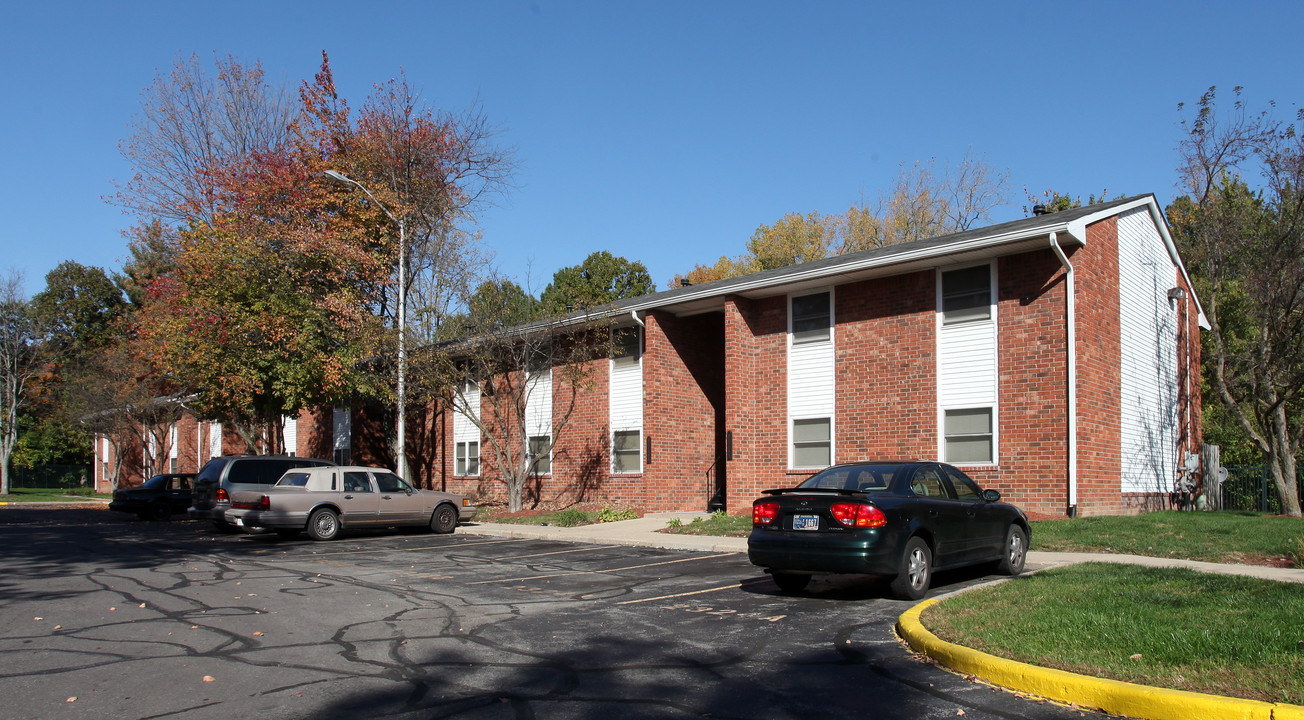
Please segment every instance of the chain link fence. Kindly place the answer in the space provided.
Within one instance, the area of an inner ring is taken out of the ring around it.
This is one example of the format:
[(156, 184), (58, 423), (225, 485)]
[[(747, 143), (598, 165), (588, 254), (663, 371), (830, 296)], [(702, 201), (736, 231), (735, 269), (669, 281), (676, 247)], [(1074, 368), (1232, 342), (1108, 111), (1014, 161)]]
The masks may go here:
[(60, 489), (93, 488), (92, 468), (88, 465), (46, 465), (33, 468), (12, 467), (10, 474), (10, 487), (21, 489)]

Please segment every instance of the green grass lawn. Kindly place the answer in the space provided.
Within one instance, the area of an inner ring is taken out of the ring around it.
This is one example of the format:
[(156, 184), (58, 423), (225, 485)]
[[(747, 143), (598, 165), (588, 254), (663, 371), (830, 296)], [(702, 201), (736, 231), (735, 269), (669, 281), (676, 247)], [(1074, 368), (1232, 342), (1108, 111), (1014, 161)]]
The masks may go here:
[(1229, 563), (1284, 564), (1304, 567), (1304, 523), (1299, 519), (1263, 516), (1255, 513), (1234, 511), (1206, 512), (1161, 511), (1135, 516), (1107, 516), (1032, 522), (1032, 550), (1079, 552), (1106, 552)]
[(95, 493), (88, 489), (50, 489), (28, 488), (10, 488), (9, 495), (0, 495), (0, 503), (57, 502), (72, 503), (111, 499), (111, 494)]
[(922, 624), (942, 639), (1013, 660), (1090, 675), (1162, 687), (1291, 704), (1304, 703), (1304, 586), (1202, 572), (1089, 563), (1045, 571), (957, 595), (924, 611)]
[(556, 511), (530, 512), (515, 514), (507, 513), (503, 508), (481, 507), (477, 512), (475, 520), (479, 522), (569, 527), (633, 519), (640, 517), (636, 510), (625, 508), (604, 507), (596, 509), (569, 508)]
[(671, 521), (663, 532), (677, 534), (740, 537), (745, 537), (750, 534), (752, 527), (751, 515), (729, 515), (723, 512), (716, 512), (705, 518), (698, 517), (687, 523), (680, 521)]

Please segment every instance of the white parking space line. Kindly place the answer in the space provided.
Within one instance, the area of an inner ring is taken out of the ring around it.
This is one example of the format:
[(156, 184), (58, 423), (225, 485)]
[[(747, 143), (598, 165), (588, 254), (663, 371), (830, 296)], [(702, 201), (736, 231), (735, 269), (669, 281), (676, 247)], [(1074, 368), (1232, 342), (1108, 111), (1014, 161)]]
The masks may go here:
[[(305, 559), (363, 554), (373, 554), (379, 552), (412, 552), (453, 549), (468, 547), (476, 547), (508, 543), (521, 543), (527, 541), (519, 539), (503, 539), (505, 540), (481, 541), (474, 541), (443, 545), (424, 546), (405, 548), (383, 548), (337, 551), (314, 551), (308, 555), (298, 556)], [(271, 548), (264, 554), (271, 554)]]
[(506, 556), (494, 559), (497, 561), (511, 561), (541, 557), (564, 554), (622, 547), (618, 545), (594, 545), (550, 552), (537, 553), (525, 555)]
[(492, 580), (487, 580), (468, 583), (468, 585), (494, 584), (499, 583), (517, 582), (540, 579), (545, 579), (572, 575), (617, 573), (630, 570), (661, 566), (679, 563), (733, 556), (733, 553), (722, 553), (720, 554), (697, 557), (693, 557), (647, 564), (600, 570), (575, 570), (557, 573)]
[(686, 592), (641, 599), (623, 601), (615, 603), (617, 605), (629, 605), (642, 603), (659, 601), (669, 599), (706, 594), (732, 589), (739, 589), (756, 581), (742, 581), (740, 582), (718, 587)]

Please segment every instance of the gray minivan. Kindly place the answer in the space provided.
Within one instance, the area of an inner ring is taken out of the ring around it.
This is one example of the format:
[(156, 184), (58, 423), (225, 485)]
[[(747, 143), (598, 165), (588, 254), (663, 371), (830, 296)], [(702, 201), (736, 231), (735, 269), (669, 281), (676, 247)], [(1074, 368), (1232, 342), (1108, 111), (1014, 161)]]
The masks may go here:
[(188, 518), (210, 520), (219, 531), (234, 531), (234, 527), (225, 521), (224, 512), (230, 508), (231, 498), (238, 492), (256, 492), (272, 486), (288, 470), (305, 467), (334, 465), (332, 461), (290, 456), (260, 456), (242, 455), (216, 457), (206, 463), (195, 478), (192, 493), (192, 504), (188, 511)]

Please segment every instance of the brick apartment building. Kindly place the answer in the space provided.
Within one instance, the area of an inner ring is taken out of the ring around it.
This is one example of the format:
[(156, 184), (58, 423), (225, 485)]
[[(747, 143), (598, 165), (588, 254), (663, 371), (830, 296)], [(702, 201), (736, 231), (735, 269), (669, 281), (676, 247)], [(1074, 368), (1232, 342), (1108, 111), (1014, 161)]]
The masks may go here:
[[(550, 371), (535, 371), (522, 435), (527, 449), (547, 447), (557, 422), (575, 404), (550, 453), (538, 458), (528, 497), (549, 504), (594, 500), (628, 503), (650, 511), (719, 508), (742, 513), (764, 488), (794, 485), (827, 464), (866, 459), (936, 458), (952, 463), (1037, 517), (1114, 514), (1154, 507), (1168, 497), (1191, 455), (1200, 451), (1199, 329), (1207, 324), (1154, 197), (1146, 195), (634, 298), (604, 309), (604, 319), (629, 339), (612, 357), (591, 360), (588, 384), (578, 393)], [(503, 496), (495, 464), (480, 452), (485, 439), (464, 414), (480, 412), (474, 387), (461, 412), (425, 412), (408, 442), (413, 478), (424, 485), (473, 494)], [(365, 421), (355, 413), (307, 413), (294, 423), (298, 454), (324, 456), (352, 451), (354, 461), (385, 456), (357, 442)], [(194, 439), (196, 460), (226, 449)]]

